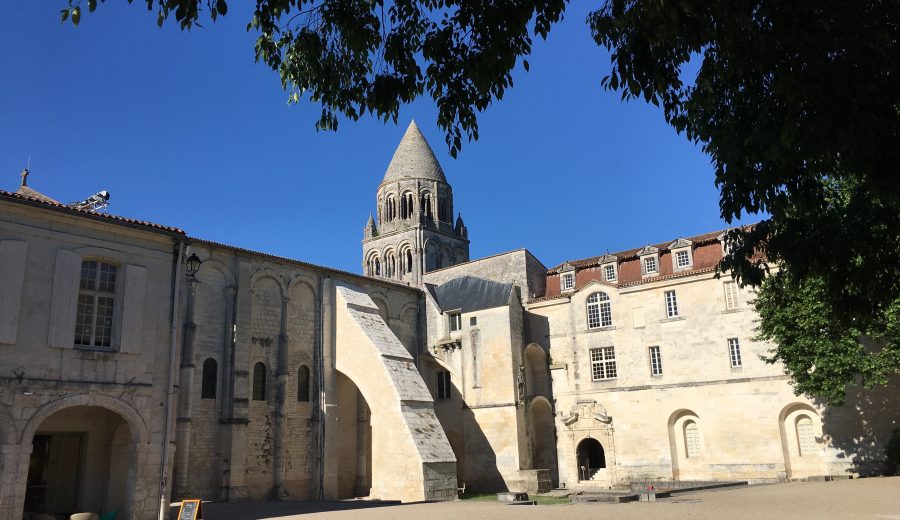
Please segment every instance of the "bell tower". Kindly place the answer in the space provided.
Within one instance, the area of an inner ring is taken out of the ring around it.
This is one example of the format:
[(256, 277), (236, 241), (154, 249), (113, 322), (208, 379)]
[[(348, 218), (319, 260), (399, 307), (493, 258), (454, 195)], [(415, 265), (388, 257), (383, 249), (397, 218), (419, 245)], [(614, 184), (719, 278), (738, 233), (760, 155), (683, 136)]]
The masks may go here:
[(363, 271), (366, 275), (390, 278), (420, 285), (424, 273), (469, 260), (469, 242), (466, 228), (460, 215), (454, 220), (452, 190), (431, 148), (413, 120), (400, 141), (377, 192), (376, 213), (370, 216), (364, 230), (363, 249)]

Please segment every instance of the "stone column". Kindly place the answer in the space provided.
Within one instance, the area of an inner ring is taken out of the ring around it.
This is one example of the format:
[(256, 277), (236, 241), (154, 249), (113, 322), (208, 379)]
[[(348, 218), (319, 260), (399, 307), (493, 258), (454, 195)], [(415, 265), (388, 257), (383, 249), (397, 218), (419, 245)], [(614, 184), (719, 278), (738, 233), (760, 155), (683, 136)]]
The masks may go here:
[(0, 520), (20, 520), (23, 515), (27, 478), (29, 469), (29, 461), (33, 446), (30, 438), (26, 444), (0, 444)]
[(251, 318), (252, 298), (250, 264), (240, 263), (235, 308), (234, 343), (231, 357), (232, 361), (230, 399), (222, 405), (229, 408), (228, 416), (221, 420), (225, 431), (222, 449), (223, 465), (223, 481), (221, 499), (231, 501), (239, 501), (248, 497), (245, 483), (248, 415), (249, 405), (249, 354), (248, 349), (251, 339)]
[(331, 278), (325, 278), (323, 285), (323, 292), (321, 296), (323, 303), (322, 329), (323, 341), (323, 397), (321, 412), (324, 425), (323, 431), (324, 443), (323, 464), (324, 470), (322, 496), (324, 500), (339, 500), (339, 487), (338, 446), (336, 433), (339, 427), (337, 408), (337, 391), (335, 367), (335, 293), (334, 283)]
[(194, 341), (196, 332), (195, 313), (195, 305), (196, 287), (200, 282), (192, 275), (188, 280), (188, 296), (183, 336), (180, 371), (178, 407), (176, 425), (176, 444), (173, 497), (182, 497), (187, 493), (189, 460), (191, 437), (191, 431), (194, 367)]
[(278, 339), (276, 369), (276, 403), (274, 437), (273, 478), (273, 498), (277, 500), (285, 498), (289, 495), (284, 487), (285, 471), (286, 408), (288, 373), (288, 346), (287, 323), (287, 309), (289, 301), (289, 297), (282, 297), (280, 331)]

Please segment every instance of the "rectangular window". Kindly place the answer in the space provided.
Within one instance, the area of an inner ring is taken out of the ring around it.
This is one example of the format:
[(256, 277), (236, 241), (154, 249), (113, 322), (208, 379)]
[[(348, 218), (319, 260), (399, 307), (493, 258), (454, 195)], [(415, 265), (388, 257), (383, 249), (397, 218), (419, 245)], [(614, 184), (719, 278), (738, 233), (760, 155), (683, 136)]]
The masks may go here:
[(574, 273), (567, 273), (562, 275), (562, 290), (571, 290), (574, 286)]
[(617, 377), (615, 356), (614, 347), (602, 347), (604, 348), (590, 349), (592, 380), (596, 381), (615, 378)]
[(643, 259), (643, 270), (644, 274), (650, 274), (657, 273), (658, 270), (657, 265), (657, 261), (655, 256), (648, 256)]
[(681, 269), (686, 268), (690, 266), (690, 259), (688, 251), (682, 250), (675, 253), (676, 268)]
[(83, 261), (81, 267), (81, 272), (77, 308), (74, 344), (78, 346), (84, 346), (108, 348), (111, 346), (117, 271), (117, 266), (95, 261)]
[(451, 375), (449, 371), (439, 371), (437, 374), (437, 399), (442, 400), (450, 399), (452, 394)]
[(736, 282), (732, 281), (724, 282), (724, 285), (726, 309), (734, 309), (738, 307), (738, 288)]
[(649, 349), (650, 360), (651, 376), (658, 376), (662, 375), (662, 368), (660, 346), (650, 346)]
[(616, 270), (614, 265), (611, 264), (604, 267), (605, 275), (605, 281), (616, 281)]
[(676, 317), (680, 315), (679, 314), (677, 302), (676, 295), (675, 291), (666, 291), (665, 294), (666, 314), (668, 318)]
[(473, 316), (471, 317), (470, 318), (470, 326), (476, 326), (477, 324), (477, 317)]
[(461, 322), (461, 316), (460, 312), (452, 312), (448, 313), (449, 323), (449, 327), (451, 332), (458, 331), (462, 329)]
[(742, 361), (740, 347), (738, 338), (729, 338), (728, 341), (731, 364), (732, 368), (737, 368), (742, 366)]

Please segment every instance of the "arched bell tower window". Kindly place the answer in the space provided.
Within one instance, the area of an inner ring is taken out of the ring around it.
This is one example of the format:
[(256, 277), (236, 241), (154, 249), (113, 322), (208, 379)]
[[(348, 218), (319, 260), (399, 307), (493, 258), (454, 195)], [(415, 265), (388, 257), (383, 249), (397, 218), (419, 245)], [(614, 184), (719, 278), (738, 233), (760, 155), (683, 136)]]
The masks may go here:
[(388, 195), (386, 199), (385, 206), (385, 211), (386, 221), (390, 222), (396, 219), (397, 215), (397, 203), (394, 195)]
[(373, 275), (376, 276), (381, 276), (381, 264), (378, 258), (375, 258), (373, 262)]
[(401, 219), (408, 219), (412, 217), (414, 209), (414, 198), (412, 193), (408, 192), (403, 194), (401, 198), (400, 211), (400, 215)]
[(421, 200), (421, 211), (425, 217), (429, 219), (433, 218), (432, 208), (431, 203), (431, 194), (426, 192), (422, 195)]
[(405, 253), (405, 273), (413, 273), (413, 257), (411, 249), (407, 249)]

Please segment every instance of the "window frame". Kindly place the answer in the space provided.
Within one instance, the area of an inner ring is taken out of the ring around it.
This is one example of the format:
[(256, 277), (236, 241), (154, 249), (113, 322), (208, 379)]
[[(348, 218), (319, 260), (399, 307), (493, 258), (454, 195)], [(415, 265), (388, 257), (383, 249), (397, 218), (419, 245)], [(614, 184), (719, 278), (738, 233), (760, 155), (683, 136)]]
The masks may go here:
[(462, 314), (460, 310), (456, 310), (452, 311), (447, 311), (448, 323), (448, 329), (450, 333), (456, 332), (460, 332), (462, 329)]
[(652, 377), (661, 377), (663, 374), (663, 369), (661, 355), (661, 350), (659, 346), (650, 346), (648, 349), (649, 360), (650, 364), (650, 372)]
[(592, 330), (613, 326), (611, 307), (611, 301), (608, 295), (602, 291), (591, 293), (586, 300), (586, 316), (588, 329)]
[(575, 271), (568, 271), (560, 274), (560, 287), (561, 291), (570, 291), (574, 290), (575, 286)]
[(673, 290), (668, 290), (664, 292), (664, 301), (666, 316), (666, 318), (676, 318), (681, 316), (679, 311), (676, 292), (673, 288)]
[(725, 300), (725, 306), (726, 310), (734, 310), (740, 308), (739, 295), (739, 288), (736, 281), (730, 280), (732, 281), (724, 281), (723, 285)]
[[(801, 414), (795, 419), (795, 431), (797, 438), (797, 449), (799, 457), (805, 457), (814, 456), (818, 453), (815, 431), (815, 424), (813, 420), (809, 415)], [(808, 421), (803, 423), (805, 436), (801, 431), (801, 421)]]
[[(702, 443), (698, 425), (696, 421), (692, 419), (687, 419), (682, 426), (682, 432), (684, 441), (685, 457), (688, 458), (698, 458), (702, 456)], [(688, 433), (689, 431), (693, 433), (690, 436)]]
[[(690, 248), (680, 248), (672, 251), (673, 271), (677, 272), (691, 269), (693, 263)], [(684, 258), (684, 263), (681, 262), (681, 258)]]
[(743, 367), (741, 349), (738, 337), (727, 338), (729, 357), (732, 369), (739, 369)]
[[(658, 259), (656, 254), (652, 254), (641, 257), (641, 268), (643, 276), (651, 276), (659, 274), (659, 264)], [(653, 270), (648, 269), (648, 262), (652, 262), (653, 266)]]
[(436, 400), (448, 400), (452, 399), (452, 374), (447, 370), (439, 370), (436, 375)]
[(617, 282), (617, 268), (615, 263), (609, 263), (603, 265), (603, 272), (604, 280), (608, 282)]
[[(76, 305), (75, 328), (72, 334), (72, 344), (75, 349), (114, 352), (119, 349), (121, 307), (123, 299), (125, 270), (122, 263), (105, 258), (91, 257), (83, 257), (80, 263), (78, 288)], [(105, 317), (109, 323), (108, 345), (97, 345), (97, 318), (102, 317), (98, 313), (99, 302), (101, 298), (112, 300), (108, 306), (109, 314)], [(82, 321), (82, 297), (91, 297), (93, 302), (90, 317), (88, 343), (80, 343), (79, 339), (83, 339), (84, 333), (79, 331), (86, 325)], [(103, 266), (114, 268), (114, 276), (112, 290), (106, 291), (99, 289), (102, 282)], [(93, 288), (85, 288), (83, 283), (85, 279), (85, 265), (91, 263), (97, 264), (92, 279), (94, 283)]]
[(591, 377), (594, 382), (613, 380), (617, 378), (617, 366), (614, 346), (591, 348), (589, 352), (591, 367)]

